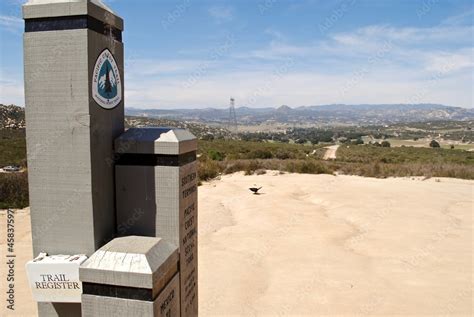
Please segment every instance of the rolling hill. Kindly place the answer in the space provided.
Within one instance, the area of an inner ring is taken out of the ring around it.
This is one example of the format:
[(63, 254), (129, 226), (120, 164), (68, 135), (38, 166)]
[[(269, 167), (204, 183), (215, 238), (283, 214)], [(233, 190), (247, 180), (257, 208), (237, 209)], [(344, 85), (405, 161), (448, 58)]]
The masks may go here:
[[(358, 105), (349, 105), (335, 104), (333, 105), (309, 106), (293, 108), (286, 106), (275, 108), (255, 108), (241, 107), (236, 109), (237, 121), (242, 124), (256, 124), (265, 122), (319, 124), (385, 124), (405, 122), (414, 122), (444, 120), (474, 120), (474, 109), (470, 109), (433, 104), (418, 104), (414, 105), (402, 104)], [(222, 123), (229, 122), (229, 110), (212, 108), (198, 109), (177, 109), (173, 110), (157, 109), (145, 110), (141, 109), (130, 108), (126, 109), (128, 115), (149, 117)]]

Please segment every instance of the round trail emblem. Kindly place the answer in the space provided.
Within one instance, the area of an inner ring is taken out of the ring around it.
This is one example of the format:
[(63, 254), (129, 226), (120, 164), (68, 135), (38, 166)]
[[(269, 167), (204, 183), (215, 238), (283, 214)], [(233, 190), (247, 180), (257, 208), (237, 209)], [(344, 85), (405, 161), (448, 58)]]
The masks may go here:
[(103, 109), (114, 109), (122, 100), (122, 89), (120, 73), (115, 60), (111, 52), (107, 49), (101, 53), (96, 62), (94, 69), (92, 81), (92, 92), (93, 98)]

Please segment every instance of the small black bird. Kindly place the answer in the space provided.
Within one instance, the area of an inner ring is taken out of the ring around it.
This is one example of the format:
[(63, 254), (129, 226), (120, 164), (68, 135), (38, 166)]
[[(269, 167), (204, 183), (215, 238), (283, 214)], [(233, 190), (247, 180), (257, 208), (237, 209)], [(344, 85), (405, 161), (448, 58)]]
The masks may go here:
[(261, 187), (259, 188), (253, 187), (248, 189), (251, 191), (256, 195), (257, 195), (259, 190), (263, 188)]

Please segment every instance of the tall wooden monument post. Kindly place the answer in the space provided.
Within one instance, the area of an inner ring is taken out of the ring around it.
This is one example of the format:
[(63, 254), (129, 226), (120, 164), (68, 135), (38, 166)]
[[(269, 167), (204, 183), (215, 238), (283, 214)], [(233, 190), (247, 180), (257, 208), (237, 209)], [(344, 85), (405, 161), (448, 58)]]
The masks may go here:
[(122, 37), (123, 21), (99, 0), (30, 0), (24, 6), (25, 32), (24, 43), (26, 112), (29, 180), (34, 259), (26, 265), (33, 296), (38, 302), (39, 316), (129, 317), (134, 315), (156, 317), (198, 317), (197, 178), (197, 139), (186, 130), (169, 128), (124, 129), (124, 63)]
[(171, 128), (131, 128), (115, 141), (115, 148), (120, 158), (116, 165), (116, 181), (118, 233), (125, 236), (136, 235), (158, 237), (178, 248), (179, 254), (180, 294), (181, 317), (194, 317), (198, 315), (198, 186), (196, 153), (197, 149), (197, 138), (186, 130)]
[[(124, 130), (123, 46), (122, 41), (123, 20), (117, 16), (99, 0), (30, 0), (22, 7), (25, 21), (24, 50), (27, 135), (29, 180), (33, 246), (35, 256), (42, 252), (50, 254), (82, 254), (89, 256), (115, 236), (116, 229), (115, 212), (114, 167), (109, 160), (114, 157), (113, 142)], [(39, 316), (80, 316), (81, 304), (65, 304), (39, 303)]]

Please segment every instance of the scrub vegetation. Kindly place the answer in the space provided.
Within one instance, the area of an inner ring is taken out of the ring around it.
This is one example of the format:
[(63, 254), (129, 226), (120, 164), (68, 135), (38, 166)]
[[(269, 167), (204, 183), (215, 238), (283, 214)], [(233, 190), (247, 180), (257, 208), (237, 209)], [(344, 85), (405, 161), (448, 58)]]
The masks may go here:
[(25, 129), (0, 129), (0, 168), (5, 166), (12, 165), (26, 167), (26, 150)]
[(392, 177), (422, 176), (427, 177), (450, 177), (466, 179), (474, 179), (474, 152), (452, 149), (402, 147), (394, 148), (371, 145), (344, 145), (339, 148), (336, 161), (324, 161), (320, 159), (326, 150), (320, 146), (313, 146), (281, 143), (251, 142), (228, 140), (224, 141), (201, 141), (199, 162), (200, 179), (205, 181), (216, 177), (221, 174), (227, 174), (243, 170), (247, 174), (252, 174), (260, 170), (275, 170), (292, 173), (327, 174), (337, 173), (381, 178)]
[(0, 173), (0, 209), (15, 208), (24, 208), (29, 205), (28, 186), (28, 177), (26, 172), (22, 173), (18, 173), (6, 174)]
[[(339, 127), (335, 131), (321, 130), (296, 130), (286, 135), (249, 134), (242, 136), (230, 136), (226, 130), (219, 128), (207, 128), (203, 125), (184, 123), (179, 127), (191, 129), (200, 138), (198, 154), (200, 181), (208, 181), (221, 175), (242, 171), (247, 175), (262, 174), (267, 170), (293, 173), (322, 174), (341, 174), (380, 178), (417, 176), (428, 177), (449, 177), (465, 179), (474, 179), (474, 153), (464, 149), (458, 145), (449, 147), (425, 147), (393, 146), (393, 140), (377, 142), (372, 141), (364, 145), (363, 136), (366, 132), (361, 128), (348, 129), (344, 134)], [(0, 208), (22, 208), (28, 205), (28, 189), (25, 132), (24, 128), (0, 129), (0, 167), (11, 165), (21, 166), (24, 172), (14, 173), (0, 173)], [(322, 160), (326, 151), (325, 147), (331, 144), (343, 134), (345, 141), (338, 140), (342, 145), (338, 148), (336, 160), (328, 161)], [(456, 122), (439, 124), (439, 128), (466, 131), (466, 126)], [(146, 122), (128, 117), (127, 126), (149, 126)], [(141, 124), (129, 124), (137, 121)], [(426, 128), (421, 124), (417, 128)]]

